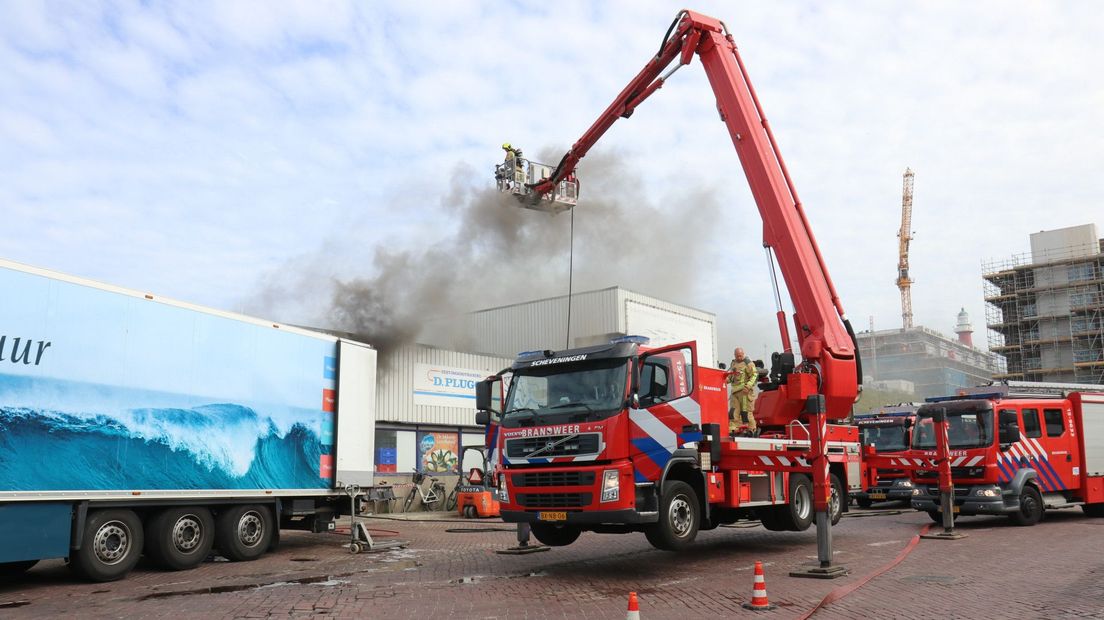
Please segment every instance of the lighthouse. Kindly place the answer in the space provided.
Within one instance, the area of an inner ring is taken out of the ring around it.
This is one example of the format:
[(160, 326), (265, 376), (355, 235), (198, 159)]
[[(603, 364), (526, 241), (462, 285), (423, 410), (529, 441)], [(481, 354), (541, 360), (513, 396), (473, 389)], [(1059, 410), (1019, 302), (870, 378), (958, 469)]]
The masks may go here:
[(957, 323), (954, 331), (958, 336), (959, 342), (969, 347), (973, 347), (972, 338), (973, 329), (967, 312), (963, 306), (957, 316)]

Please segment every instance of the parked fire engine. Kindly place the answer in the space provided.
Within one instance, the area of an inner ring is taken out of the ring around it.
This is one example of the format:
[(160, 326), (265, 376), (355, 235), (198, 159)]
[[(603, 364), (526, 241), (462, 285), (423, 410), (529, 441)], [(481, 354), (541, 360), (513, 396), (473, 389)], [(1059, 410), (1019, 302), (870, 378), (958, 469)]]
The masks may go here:
[[(1088, 516), (1104, 517), (1104, 386), (1013, 382), (963, 390), (959, 396), (931, 400), (919, 408), (913, 437), (911, 456), (933, 457), (932, 415), (938, 409), (946, 412), (954, 493), (952, 511), (957, 515), (1007, 515), (1018, 525), (1033, 525), (1043, 517), (1044, 510), (1080, 506)], [(915, 486), (911, 507), (928, 512), (937, 521), (941, 519), (934, 471), (920, 468), (910, 474)]]
[[(631, 340), (565, 351), (540, 351), (521, 355), (512, 366), (509, 389), (503, 394), (498, 377), (477, 386), (478, 422), (497, 426), (489, 442), (500, 449), (499, 489), (504, 521), (531, 523), (534, 536), (547, 545), (566, 545), (586, 530), (605, 532), (641, 531), (660, 549), (681, 549), (693, 541), (698, 531), (752, 516), (772, 530), (805, 530), (816, 517), (820, 569), (831, 570), (830, 521), (837, 518), (845, 503), (843, 480), (859, 484), (857, 428), (826, 423), (846, 417), (857, 395), (861, 375), (853, 333), (772, 134), (732, 38), (721, 21), (690, 11), (681, 11), (669, 28), (660, 50), (568, 152), (548, 177), (535, 183), (499, 185), (530, 207), (557, 212), (564, 181), (572, 178), (577, 163), (618, 118), (626, 118), (680, 67), (699, 55), (764, 223), (764, 241), (773, 279), (775, 258), (792, 300), (801, 362), (790, 348), (789, 323), (776, 288), (777, 317), (784, 351), (774, 354), (768, 382), (762, 386), (754, 409), (762, 432), (758, 438), (730, 437), (727, 431), (727, 406), (723, 371), (700, 364), (694, 342), (652, 348)], [(578, 192), (568, 192), (573, 205)], [(501, 410), (491, 403), (501, 397)]]
[[(872, 446), (877, 454), (883, 455), (899, 453), (909, 450), (911, 439), (911, 431), (918, 405), (908, 404), (883, 406), (875, 411), (863, 414), (856, 414), (854, 419), (861, 435), (861, 445)], [(872, 485), (864, 485), (857, 491), (850, 493), (860, 507), (869, 508), (874, 502), (893, 501), (911, 501), (913, 485), (906, 470), (898, 468), (874, 468)]]

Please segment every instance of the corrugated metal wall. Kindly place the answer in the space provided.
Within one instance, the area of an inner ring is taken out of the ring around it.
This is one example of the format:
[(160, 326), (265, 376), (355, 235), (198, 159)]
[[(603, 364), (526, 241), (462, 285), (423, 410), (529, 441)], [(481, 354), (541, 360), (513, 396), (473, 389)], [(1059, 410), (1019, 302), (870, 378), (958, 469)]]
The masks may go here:
[(378, 365), (377, 422), (394, 422), (444, 425), (449, 426), (474, 426), (474, 409), (455, 407), (417, 405), (414, 401), (415, 380), (414, 375), (416, 364), (429, 364), (483, 371), (487, 375), (495, 374), (512, 363), (513, 359), (456, 352), (419, 345), (407, 345), (391, 351), (380, 353)]
[[(712, 338), (708, 346), (699, 343), (699, 363), (703, 365), (712, 365), (714, 361), (719, 359), (717, 353), (717, 341), (716, 314), (681, 305), (668, 302), (660, 299), (619, 288), (618, 293), (619, 322), (617, 330), (625, 334), (627, 329), (628, 302), (636, 302), (671, 314), (683, 316), (698, 320), (709, 324)], [(700, 350), (701, 346), (707, 346), (708, 351)]]

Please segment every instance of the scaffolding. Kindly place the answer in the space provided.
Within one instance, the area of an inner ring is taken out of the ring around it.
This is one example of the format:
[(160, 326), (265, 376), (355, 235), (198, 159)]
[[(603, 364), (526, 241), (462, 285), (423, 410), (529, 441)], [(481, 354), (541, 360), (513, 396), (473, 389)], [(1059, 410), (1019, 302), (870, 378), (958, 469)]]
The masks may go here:
[(1082, 247), (1047, 252), (1045, 261), (1033, 261), (1031, 254), (1019, 254), (1007, 259), (982, 263), (989, 349), (1005, 357), (1008, 369), (994, 379), (1033, 381), (1059, 381), (1096, 384), (1104, 382), (1104, 253), (1086, 254)]

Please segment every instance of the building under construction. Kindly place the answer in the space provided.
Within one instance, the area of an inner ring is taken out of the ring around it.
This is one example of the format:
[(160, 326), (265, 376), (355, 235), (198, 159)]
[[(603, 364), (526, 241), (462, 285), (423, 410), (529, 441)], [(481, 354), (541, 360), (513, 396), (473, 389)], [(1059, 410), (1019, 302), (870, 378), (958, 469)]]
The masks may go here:
[(972, 346), (972, 330), (965, 310), (959, 313), (957, 328), (958, 339), (951, 339), (939, 332), (922, 326), (861, 332), (857, 336), (866, 383), (872, 387), (913, 393), (916, 399), (955, 394), (958, 389), (983, 384), (1004, 370), (996, 356)]
[(1031, 253), (983, 264), (990, 348), (1007, 359), (1007, 371), (998, 378), (1017, 380), (1104, 384), (1104, 239), (1099, 238), (1095, 224), (1038, 232), (1030, 236)]

